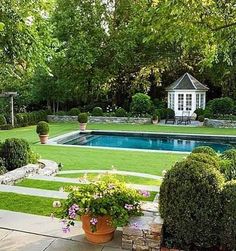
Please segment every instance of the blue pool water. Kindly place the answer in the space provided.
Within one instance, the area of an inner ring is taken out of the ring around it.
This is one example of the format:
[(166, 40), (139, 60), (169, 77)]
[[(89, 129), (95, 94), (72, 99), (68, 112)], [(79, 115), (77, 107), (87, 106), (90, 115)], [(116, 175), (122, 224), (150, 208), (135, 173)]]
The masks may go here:
[(191, 152), (195, 147), (202, 146), (210, 146), (218, 152), (222, 152), (233, 147), (227, 143), (215, 142), (204, 140), (188, 140), (184, 139), (172, 138), (169, 136), (154, 137), (142, 136), (113, 135), (85, 134), (81, 134), (78, 138), (72, 140), (63, 144), (72, 145), (79, 145), (95, 147), (102, 147), (125, 148), (135, 149), (158, 150), (170, 151), (187, 152)]

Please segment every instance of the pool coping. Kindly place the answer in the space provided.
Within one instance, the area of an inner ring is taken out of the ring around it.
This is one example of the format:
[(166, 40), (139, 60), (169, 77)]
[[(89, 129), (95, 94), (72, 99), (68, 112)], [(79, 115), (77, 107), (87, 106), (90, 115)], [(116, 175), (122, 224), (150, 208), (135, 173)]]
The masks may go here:
[(152, 132), (147, 132), (139, 131), (141, 132), (133, 131), (126, 131), (104, 130), (89, 130), (83, 131), (78, 130), (71, 132), (61, 135), (49, 139), (46, 145), (50, 145), (68, 147), (75, 147), (91, 149), (95, 149), (118, 150), (132, 151), (147, 152), (154, 152), (165, 153), (186, 154), (190, 154), (190, 152), (184, 152), (174, 151), (162, 150), (140, 149), (110, 147), (92, 146), (94, 147), (82, 145), (67, 145), (63, 144), (63, 139), (64, 141), (68, 141), (68, 137), (69, 138), (73, 139), (76, 135), (81, 134), (86, 134), (97, 133), (102, 135), (107, 133), (111, 133), (114, 135), (118, 135), (131, 134), (135, 136), (141, 135), (142, 136), (150, 136), (154, 137), (159, 136), (170, 136), (175, 138), (188, 139), (192, 138), (190, 139), (203, 140), (207, 140), (212, 139), (221, 141), (223, 140), (236, 143), (236, 136), (230, 135), (220, 135), (198, 134), (192, 134), (174, 133)]

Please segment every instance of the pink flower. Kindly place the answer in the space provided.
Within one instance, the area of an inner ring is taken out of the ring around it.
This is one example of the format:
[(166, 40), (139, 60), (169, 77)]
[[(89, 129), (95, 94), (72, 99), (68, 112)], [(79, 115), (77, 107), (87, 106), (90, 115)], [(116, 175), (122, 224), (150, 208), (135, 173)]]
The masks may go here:
[(90, 222), (92, 225), (96, 225), (98, 222), (99, 221), (95, 218), (92, 218), (90, 221)]
[(144, 197), (149, 197), (150, 196), (150, 192), (145, 190), (140, 190), (139, 193)]

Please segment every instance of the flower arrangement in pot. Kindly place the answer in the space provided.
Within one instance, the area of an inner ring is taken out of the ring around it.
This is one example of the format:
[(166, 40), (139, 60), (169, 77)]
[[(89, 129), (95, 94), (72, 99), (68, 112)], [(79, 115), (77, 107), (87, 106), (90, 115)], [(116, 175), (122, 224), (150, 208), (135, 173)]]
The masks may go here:
[(71, 225), (74, 225), (74, 221), (80, 217), (85, 235), (88, 240), (94, 243), (102, 243), (110, 241), (113, 237), (116, 227), (121, 227), (127, 225), (129, 222), (130, 217), (135, 216), (142, 215), (140, 203), (142, 196), (139, 192), (133, 189), (126, 187), (125, 183), (118, 180), (115, 177), (108, 175), (101, 177), (98, 181), (79, 187), (70, 187), (70, 192), (67, 199), (64, 204), (62, 215), (64, 226), (63, 230), (65, 232), (69, 231)]
[(49, 126), (47, 122), (45, 121), (42, 121), (38, 122), (38, 123), (36, 127), (36, 131), (39, 136), (41, 144), (43, 144), (47, 143), (49, 130)]
[(80, 113), (78, 116), (78, 121), (80, 124), (80, 130), (83, 131), (87, 128), (86, 127), (88, 120), (88, 114), (86, 113)]
[(152, 118), (152, 122), (153, 124), (157, 124), (158, 122), (158, 116), (155, 114), (153, 114)]

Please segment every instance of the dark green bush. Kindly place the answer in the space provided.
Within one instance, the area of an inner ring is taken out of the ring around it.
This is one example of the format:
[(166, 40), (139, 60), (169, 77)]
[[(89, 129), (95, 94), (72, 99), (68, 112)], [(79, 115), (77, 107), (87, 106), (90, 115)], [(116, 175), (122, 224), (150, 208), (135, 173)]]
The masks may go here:
[(206, 164), (211, 165), (217, 169), (219, 170), (220, 168), (219, 163), (219, 159), (216, 155), (216, 157), (214, 157), (206, 153), (191, 153), (187, 158), (187, 160), (191, 160), (200, 162)]
[(192, 153), (202, 153), (210, 155), (210, 156), (217, 157), (217, 154), (214, 149), (208, 146), (201, 146), (194, 148), (192, 151)]
[(197, 118), (202, 115), (204, 115), (205, 110), (201, 108), (198, 108), (193, 112), (197, 114)]
[(132, 97), (132, 101), (130, 107), (131, 105), (131, 110), (133, 114), (139, 116), (149, 113), (151, 106), (152, 103), (150, 97), (148, 95), (141, 93), (137, 93), (133, 96)]
[(153, 114), (152, 119), (152, 121), (154, 121), (158, 120), (158, 116), (155, 114)]
[(101, 107), (94, 107), (92, 111), (92, 116), (103, 116), (103, 111)]
[(202, 115), (198, 116), (198, 121), (200, 122), (204, 122), (205, 117), (203, 116), (205, 115)]
[(211, 105), (211, 109), (214, 115), (215, 115), (222, 114), (220, 115), (231, 114), (233, 111), (234, 107), (234, 103), (233, 99), (232, 99), (228, 97), (223, 97), (225, 98), (217, 98), (213, 100), (212, 99)]
[(223, 208), (222, 217), (220, 223), (221, 223), (220, 228), (220, 240), (221, 244), (224, 248), (224, 249), (229, 251), (236, 250), (236, 180), (225, 183), (222, 193), (222, 204)]
[(0, 129), (3, 130), (9, 130), (13, 129), (13, 126), (10, 124), (6, 124), (4, 125), (0, 125)]
[(156, 109), (155, 113), (157, 114), (160, 119), (161, 121), (161, 119), (165, 119), (166, 117), (166, 108), (161, 108), (163, 109)]
[(229, 149), (231, 150), (227, 150), (222, 153), (221, 156), (220, 156), (223, 161), (221, 163), (221, 171), (224, 175), (226, 179), (227, 180), (231, 180), (236, 179), (236, 149)]
[(73, 116), (78, 116), (80, 113), (80, 109), (78, 108), (72, 108), (68, 111), (68, 115)]
[(88, 114), (86, 113), (81, 113), (78, 115), (78, 119), (79, 123), (87, 123), (88, 121)]
[(42, 135), (48, 135), (49, 131), (49, 127), (48, 123), (44, 121), (40, 121), (40, 123), (39, 121), (36, 127), (36, 130), (37, 134)]
[(170, 118), (174, 118), (175, 116), (175, 111), (169, 108), (167, 108), (166, 111), (166, 118), (165, 116), (166, 119)]
[(126, 117), (127, 116), (127, 112), (125, 111), (126, 110), (120, 107), (117, 109), (116, 108), (115, 115), (117, 117)]
[(65, 111), (59, 111), (55, 113), (55, 115), (62, 116), (66, 116), (67, 114), (67, 112)]
[(206, 108), (204, 112), (204, 117), (207, 118), (213, 118), (214, 117), (213, 112), (210, 108)]
[(28, 125), (29, 123), (28, 114), (26, 113), (17, 113), (16, 116), (16, 118), (18, 125), (24, 127)]
[(4, 159), (5, 163), (5, 165), (8, 171), (13, 170), (22, 166), (26, 165), (28, 162), (28, 154), (30, 149), (29, 146), (28, 142), (23, 139), (11, 138), (7, 139), (6, 139), (2, 146), (2, 158)]
[(7, 123), (6, 119), (4, 115), (0, 114), (0, 125), (3, 125), (7, 124)]
[(5, 165), (5, 161), (0, 157), (0, 175), (2, 175), (7, 172)]
[(199, 250), (202, 248), (209, 248), (218, 244), (219, 222), (221, 214), (221, 189), (223, 185), (224, 179), (218, 170), (212, 166), (195, 161), (183, 161), (181, 162), (177, 162), (173, 168), (166, 173), (160, 188), (159, 210), (164, 222), (167, 233), (171, 234), (178, 244), (181, 249), (188, 250)]

